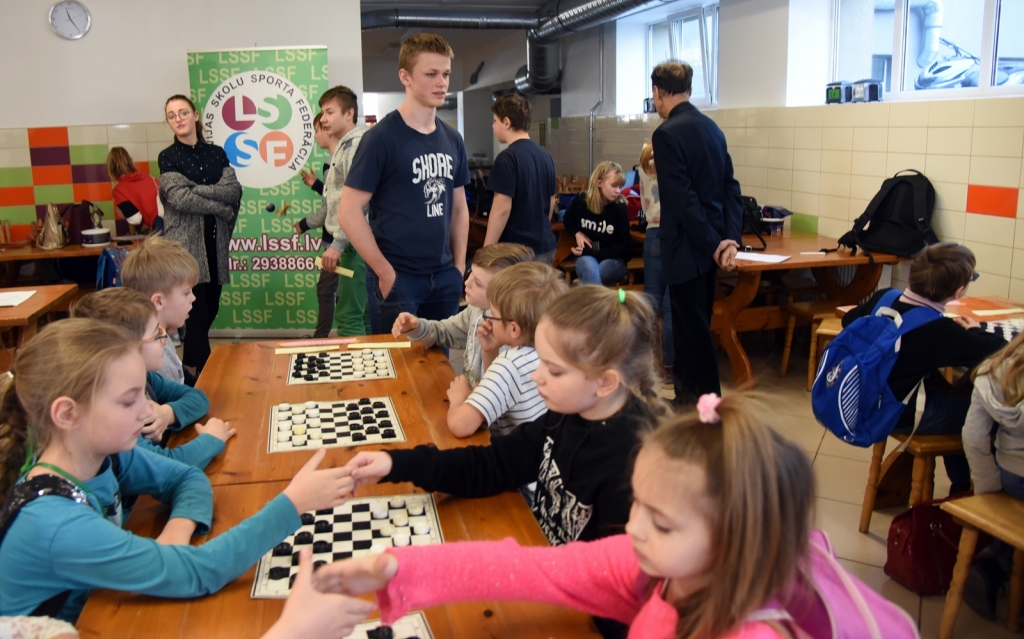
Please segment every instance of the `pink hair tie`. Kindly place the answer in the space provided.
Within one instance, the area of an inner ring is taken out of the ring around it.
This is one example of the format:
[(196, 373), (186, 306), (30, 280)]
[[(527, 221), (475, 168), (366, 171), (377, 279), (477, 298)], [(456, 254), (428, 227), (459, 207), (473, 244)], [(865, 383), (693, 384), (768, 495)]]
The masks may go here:
[(696, 406), (699, 416), (699, 420), (703, 423), (711, 424), (720, 422), (720, 417), (717, 412), (717, 408), (722, 399), (714, 393), (702, 395), (699, 399)]

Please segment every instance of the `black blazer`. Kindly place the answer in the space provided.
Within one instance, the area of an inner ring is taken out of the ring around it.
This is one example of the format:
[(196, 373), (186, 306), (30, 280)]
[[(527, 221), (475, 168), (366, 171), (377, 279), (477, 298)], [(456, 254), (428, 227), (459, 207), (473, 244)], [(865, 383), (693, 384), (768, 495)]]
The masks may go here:
[(733, 167), (724, 135), (718, 126), (689, 102), (684, 102), (672, 109), (667, 120), (658, 127), (652, 137), (661, 204), (660, 238), (663, 274), (668, 285), (685, 283), (717, 267), (712, 257), (723, 239), (741, 240), (742, 209), (740, 185), (733, 175)]

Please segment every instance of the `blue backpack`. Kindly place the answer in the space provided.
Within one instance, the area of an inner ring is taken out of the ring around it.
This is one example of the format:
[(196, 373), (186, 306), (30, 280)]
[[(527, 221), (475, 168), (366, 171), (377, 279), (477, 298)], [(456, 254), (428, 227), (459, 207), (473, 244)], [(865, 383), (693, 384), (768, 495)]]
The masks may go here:
[[(870, 315), (858, 318), (843, 330), (825, 349), (812, 386), (812, 407), (816, 419), (837, 437), (850, 444), (867, 447), (887, 438), (899, 419), (914, 391), (901, 401), (894, 396), (887, 381), (899, 354), (900, 338), (907, 333), (943, 316), (938, 311), (927, 307), (915, 308), (901, 315), (890, 307), (902, 293), (898, 290), (891, 290), (882, 297)], [(919, 382), (915, 390), (920, 390), (918, 401), (919, 411), (923, 408), (923, 384)]]
[(128, 253), (127, 249), (111, 246), (107, 246), (98, 258), (95, 290), (99, 291), (108, 288), (121, 286), (121, 269), (123, 262), (126, 258)]

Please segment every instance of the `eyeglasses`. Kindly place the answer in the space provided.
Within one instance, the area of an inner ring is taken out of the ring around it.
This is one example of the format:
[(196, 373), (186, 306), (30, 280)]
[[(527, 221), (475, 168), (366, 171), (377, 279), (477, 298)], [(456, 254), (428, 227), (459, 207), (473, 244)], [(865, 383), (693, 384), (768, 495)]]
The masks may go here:
[(147, 343), (163, 341), (168, 338), (168, 334), (164, 328), (158, 325), (157, 330), (157, 335), (151, 338), (141, 340), (142, 343)]
[(166, 121), (174, 121), (178, 119), (187, 119), (193, 112), (190, 110), (184, 109), (176, 113), (172, 112), (168, 112), (166, 115)]
[(978, 280), (981, 274), (976, 271), (972, 274), (971, 280), (969, 281), (973, 282)]
[(495, 317), (488, 315), (486, 312), (482, 314), (482, 319), (488, 321), (499, 321), (503, 323), (514, 321), (516, 321), (512, 319)]

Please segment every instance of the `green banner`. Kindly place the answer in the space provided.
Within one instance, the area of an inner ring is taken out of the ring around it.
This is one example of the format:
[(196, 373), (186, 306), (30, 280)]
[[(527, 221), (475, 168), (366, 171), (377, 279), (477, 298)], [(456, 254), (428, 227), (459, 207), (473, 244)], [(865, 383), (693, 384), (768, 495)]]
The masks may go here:
[(231, 282), (222, 290), (220, 311), (213, 329), (291, 329), (311, 332), (316, 323), (317, 310), (315, 258), (323, 252), (320, 229), (298, 235), (292, 225), (320, 208), (321, 196), (302, 183), (300, 169), (307, 166), (320, 177), (323, 164), (329, 160), (327, 152), (315, 145), (313, 125), (319, 96), (329, 87), (327, 49), (323, 47), (297, 48), (265, 48), (187, 53), (191, 96), (200, 112), (200, 125), (206, 138), (224, 148), (243, 188), (243, 197), (231, 244), (230, 258)]

